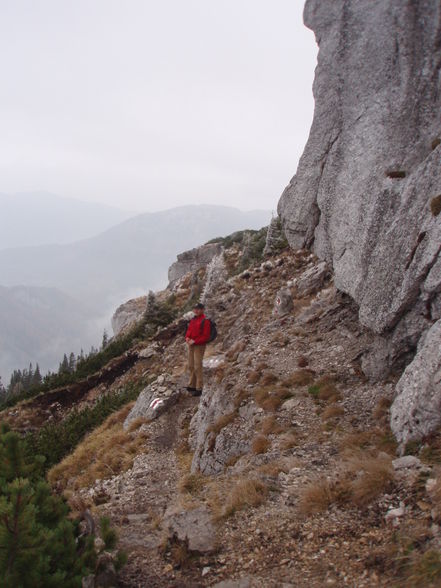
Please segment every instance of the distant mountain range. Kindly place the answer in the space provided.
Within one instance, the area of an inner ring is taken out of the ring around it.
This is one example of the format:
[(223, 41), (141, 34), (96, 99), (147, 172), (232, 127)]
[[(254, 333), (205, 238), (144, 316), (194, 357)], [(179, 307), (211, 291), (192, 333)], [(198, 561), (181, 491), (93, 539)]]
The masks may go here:
[[(132, 297), (164, 287), (167, 282), (167, 269), (180, 252), (202, 244), (215, 237), (224, 236), (241, 229), (257, 229), (269, 224), (271, 211), (242, 211), (229, 207), (205, 205), (180, 207), (159, 212), (141, 214), (124, 221), (94, 237), (69, 244), (45, 245), (0, 250), (0, 283), (3, 287), (3, 296), (0, 300), (0, 353), (9, 358), (7, 362), (0, 362), (0, 374), (6, 380), (12, 367), (22, 368), (30, 362), (39, 361), (43, 367), (55, 368), (63, 354), (72, 351), (78, 353), (81, 346), (87, 351), (91, 343), (99, 345), (104, 326), (110, 323), (110, 317), (118, 305)], [(57, 323), (63, 336), (55, 337)], [(8, 325), (3, 334), (2, 320)], [(46, 305), (35, 302), (44, 298)], [(13, 290), (17, 286), (21, 286), (21, 290)]]
[(0, 193), (0, 249), (24, 246), (34, 246), (46, 244), (63, 244), (92, 237), (136, 214), (98, 203), (84, 202), (70, 198), (66, 198), (44, 192), (30, 192), (28, 193), (4, 194)]
[(41, 288), (18, 286), (7, 288), (0, 286), (0, 374), (3, 378), (3, 383), (7, 384), (7, 378), (13, 369), (27, 367), (31, 361), (34, 368), (37, 361), (43, 371), (56, 367), (64, 354), (73, 351), (78, 351), (83, 347), (87, 352), (93, 343), (97, 343), (97, 326), (93, 313), (75, 300), (54, 288)]

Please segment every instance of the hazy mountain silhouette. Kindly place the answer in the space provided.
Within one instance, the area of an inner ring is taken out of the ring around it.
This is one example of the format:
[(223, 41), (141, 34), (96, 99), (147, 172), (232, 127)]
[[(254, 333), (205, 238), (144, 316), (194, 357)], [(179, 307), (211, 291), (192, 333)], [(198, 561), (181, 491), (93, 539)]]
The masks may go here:
[(91, 311), (77, 301), (54, 288), (41, 288), (18, 286), (7, 288), (0, 286), (0, 374), (6, 385), (10, 372), (14, 369), (27, 367), (31, 361), (34, 367), (37, 361), (43, 371), (56, 367), (64, 353), (79, 350), (82, 346), (87, 352), (93, 343), (97, 344), (97, 329), (103, 326), (97, 324)]
[(0, 251), (0, 283), (5, 287), (0, 302), (0, 354), (8, 359), (0, 363), (0, 373), (6, 381), (11, 368), (23, 368), (30, 362), (38, 361), (44, 369), (56, 367), (65, 352), (79, 352), (81, 346), (87, 351), (91, 344), (99, 345), (104, 326), (110, 323), (111, 315), (118, 305), (130, 298), (165, 286), (167, 282), (167, 269), (180, 252), (202, 244), (212, 238), (229, 234), (237, 230), (248, 228), (260, 228), (269, 223), (270, 211), (253, 211), (245, 212), (229, 207), (202, 205), (181, 207), (159, 212), (142, 214), (129, 219), (92, 238), (69, 244), (14, 248)]
[(92, 237), (125, 220), (135, 214), (102, 204), (85, 202), (44, 192), (29, 192), (31, 193), (0, 194), (0, 250), (11, 247), (34, 246), (56, 243), (67, 243)]
[(95, 308), (99, 312), (112, 305), (117, 305), (131, 295), (162, 287), (166, 284), (168, 266), (174, 261), (177, 253), (201, 244), (214, 237), (228, 234), (236, 230), (247, 228), (259, 228), (267, 224), (270, 216), (268, 211), (257, 211), (245, 212), (229, 207), (203, 205), (199, 206), (185, 206), (164, 211), (139, 215), (116, 226), (93, 238), (66, 245), (48, 245), (36, 247), (24, 247), (0, 251), (0, 282), (5, 286), (24, 284), (30, 286), (55, 287)]

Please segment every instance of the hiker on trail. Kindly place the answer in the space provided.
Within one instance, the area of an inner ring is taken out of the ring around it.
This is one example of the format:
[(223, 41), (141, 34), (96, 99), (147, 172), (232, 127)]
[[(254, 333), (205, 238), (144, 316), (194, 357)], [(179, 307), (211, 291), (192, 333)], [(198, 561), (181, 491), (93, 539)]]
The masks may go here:
[(205, 318), (204, 309), (204, 305), (198, 302), (193, 309), (194, 315), (189, 324), (185, 335), (185, 339), (188, 347), (188, 366), (190, 374), (189, 383), (186, 389), (192, 396), (200, 396), (202, 392), (203, 382), (203, 358), (207, 344), (210, 340), (210, 320)]

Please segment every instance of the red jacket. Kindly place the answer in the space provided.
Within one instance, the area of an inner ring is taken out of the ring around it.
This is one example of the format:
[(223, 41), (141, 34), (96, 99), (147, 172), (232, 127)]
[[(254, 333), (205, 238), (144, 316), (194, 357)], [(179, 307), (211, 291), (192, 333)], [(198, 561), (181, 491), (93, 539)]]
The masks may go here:
[[(209, 320), (207, 320), (204, 314), (200, 315), (201, 316), (196, 316), (190, 321), (185, 337), (193, 340), (195, 345), (203, 345), (209, 342), (210, 336), (210, 325)], [(205, 321), (202, 329), (201, 324), (204, 319)]]

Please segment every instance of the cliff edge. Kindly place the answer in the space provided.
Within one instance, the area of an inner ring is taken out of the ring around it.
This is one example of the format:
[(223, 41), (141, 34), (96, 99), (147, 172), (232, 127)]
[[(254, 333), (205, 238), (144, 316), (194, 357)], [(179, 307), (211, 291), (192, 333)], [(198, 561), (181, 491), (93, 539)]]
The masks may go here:
[[(305, 24), (315, 32), (319, 50), (314, 86), (315, 112), (310, 135), (296, 173), (279, 200), (279, 212), (288, 241), (293, 248), (309, 247), (333, 268), (337, 288), (351, 296), (358, 305), (360, 323), (377, 334), (370, 350), (363, 356), (363, 369), (369, 377), (379, 380), (394, 368), (402, 369), (413, 359), (420, 338), (441, 318), (441, 145), (441, 95), (440, 91), (441, 41), (441, 6), (437, 2), (404, 0), (371, 3), (365, 0), (345, 0), (329, 1), (307, 0), (304, 13)], [(433, 415), (429, 427), (402, 416), (409, 406), (407, 400), (398, 402), (400, 415), (393, 414), (392, 425), (401, 442), (426, 433), (435, 425)], [(436, 357), (431, 360), (434, 382), (441, 367), (441, 343), (438, 339)], [(407, 387), (398, 388), (407, 399)]]

